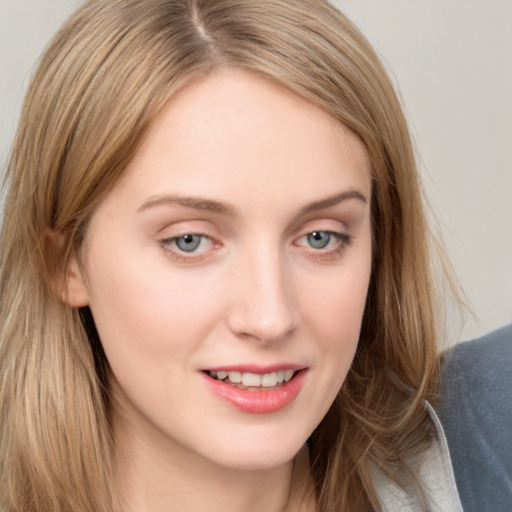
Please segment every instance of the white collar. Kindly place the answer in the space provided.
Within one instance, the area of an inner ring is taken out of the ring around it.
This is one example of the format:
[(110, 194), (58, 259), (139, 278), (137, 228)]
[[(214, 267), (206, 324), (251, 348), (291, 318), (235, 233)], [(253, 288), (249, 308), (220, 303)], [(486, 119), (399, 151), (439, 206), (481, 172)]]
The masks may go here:
[(419, 496), (403, 489), (375, 466), (374, 471), (373, 483), (382, 505), (380, 511), (385, 512), (463, 512), (457, 490), (447, 443), (440, 421), (429, 402), (425, 402), (434, 430), (434, 436), (431, 444), (418, 460), (417, 465), (417, 473), (418, 481), (422, 487), (427, 503), (422, 503)]

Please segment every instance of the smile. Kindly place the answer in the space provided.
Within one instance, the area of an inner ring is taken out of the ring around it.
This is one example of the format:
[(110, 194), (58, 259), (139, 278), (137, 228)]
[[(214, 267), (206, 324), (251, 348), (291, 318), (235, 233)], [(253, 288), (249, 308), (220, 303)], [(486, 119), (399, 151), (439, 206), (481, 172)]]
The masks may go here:
[(276, 412), (288, 406), (296, 399), (303, 387), (309, 370), (303, 367), (298, 369), (287, 368), (260, 370), (257, 374), (252, 367), (250, 371), (241, 371), (246, 368), (205, 370), (201, 373), (208, 388), (213, 395), (241, 412), (261, 414)]
[(209, 376), (218, 381), (221, 381), (242, 389), (267, 388), (275, 388), (290, 381), (293, 377), (296, 371), (292, 369), (288, 369), (284, 370), (280, 370), (269, 373), (260, 374), (247, 372), (231, 371), (220, 370), (207, 372)]

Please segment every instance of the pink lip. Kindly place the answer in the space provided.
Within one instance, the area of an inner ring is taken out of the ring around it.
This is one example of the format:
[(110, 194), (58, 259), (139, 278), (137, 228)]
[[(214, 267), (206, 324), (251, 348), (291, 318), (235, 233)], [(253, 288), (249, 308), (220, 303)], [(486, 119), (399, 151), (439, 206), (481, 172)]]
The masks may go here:
[[(209, 389), (219, 397), (229, 403), (235, 408), (243, 412), (261, 414), (275, 412), (285, 407), (295, 399), (301, 390), (303, 386), (307, 372), (302, 366), (290, 381), (275, 389), (249, 390), (241, 389), (212, 378), (205, 373), (201, 374)], [(281, 364), (275, 369), (268, 369), (274, 367), (265, 367), (262, 372), (262, 367), (248, 366), (226, 367), (218, 368), (227, 371), (238, 371), (256, 373), (270, 373), (284, 368)], [(292, 366), (285, 367), (289, 369), (296, 369)]]
[(282, 363), (278, 364), (263, 366), (251, 364), (236, 365), (226, 366), (219, 366), (213, 367), (203, 368), (203, 371), (235, 371), (243, 373), (250, 373), (261, 374), (272, 373), (280, 370), (284, 370), (291, 369), (297, 371), (301, 370), (305, 368), (305, 366), (291, 363)]

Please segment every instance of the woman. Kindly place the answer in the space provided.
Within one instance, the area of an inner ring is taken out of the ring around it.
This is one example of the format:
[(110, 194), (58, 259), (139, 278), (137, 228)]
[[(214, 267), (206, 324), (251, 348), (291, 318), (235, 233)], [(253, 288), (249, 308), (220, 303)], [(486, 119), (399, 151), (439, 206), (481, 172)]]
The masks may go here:
[(428, 403), (435, 399), (438, 361), (427, 232), (412, 147), (401, 108), (386, 73), (364, 37), (334, 8), (324, 1), (95, 0), (87, 3), (66, 23), (44, 54), (27, 95), (8, 170), (9, 187), (1, 243), (0, 356), (1, 360), (0, 505), (3, 511), (219, 510), (236, 511), (460, 510), (443, 436)]

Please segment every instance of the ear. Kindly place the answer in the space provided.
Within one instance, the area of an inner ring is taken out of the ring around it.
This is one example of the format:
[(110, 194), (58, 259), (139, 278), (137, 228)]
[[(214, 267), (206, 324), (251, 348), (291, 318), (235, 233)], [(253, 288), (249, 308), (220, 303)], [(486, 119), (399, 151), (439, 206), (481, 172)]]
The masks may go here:
[[(54, 291), (64, 302), (73, 307), (81, 307), (89, 305), (89, 295), (86, 281), (77, 255), (73, 253), (69, 258), (64, 257), (66, 252), (65, 247), (66, 243), (62, 234), (48, 230), (43, 237), (43, 244), (46, 263), (50, 284)], [(63, 263), (67, 260), (67, 264)]]
[(89, 305), (89, 295), (87, 286), (83, 275), (83, 271), (76, 256), (72, 255), (70, 259), (64, 280), (62, 284), (62, 290), (61, 297), (65, 302), (74, 307), (83, 307)]

